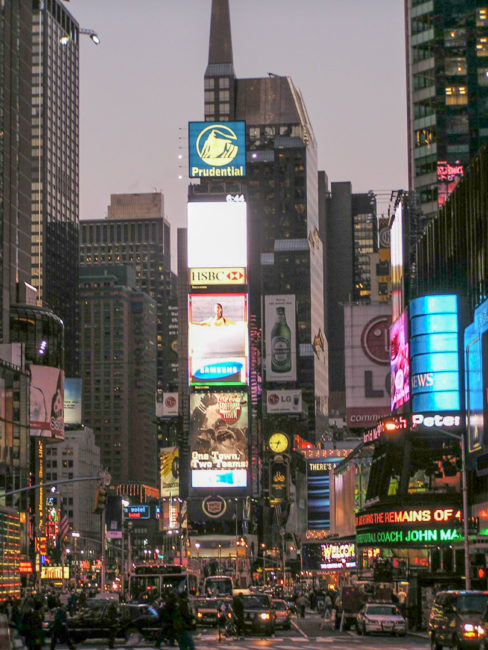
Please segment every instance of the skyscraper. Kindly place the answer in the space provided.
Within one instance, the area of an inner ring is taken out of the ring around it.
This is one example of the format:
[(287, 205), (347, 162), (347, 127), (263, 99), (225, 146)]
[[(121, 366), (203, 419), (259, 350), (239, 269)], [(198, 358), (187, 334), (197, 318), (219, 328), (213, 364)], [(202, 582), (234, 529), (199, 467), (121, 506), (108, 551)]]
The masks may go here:
[(450, 0), (405, 0), (407, 73), (409, 180), (409, 189), (419, 192), (424, 215), (434, 215), (463, 175), (469, 160), (488, 139), (488, 7), (483, 0), (465, 0), (461, 2)]
[[(304, 410), (302, 425), (309, 435), (325, 426), (328, 400), (327, 343), (324, 337), (323, 274), (323, 252), (318, 220), (318, 181), (316, 141), (303, 98), (290, 77), (271, 74), (263, 78), (237, 79), (234, 72), (228, 0), (213, 0), (212, 7), (208, 63), (204, 79), (204, 113), (206, 121), (223, 121), (242, 120), (246, 121), (247, 177), (241, 180), (201, 181), (200, 186), (191, 186), (191, 200), (202, 200), (206, 194), (245, 192), (248, 208), (250, 323), (264, 324), (264, 315), (261, 311), (261, 295), (286, 294), (295, 296), (297, 320), (297, 380), (281, 387), (299, 387), (303, 390)], [(262, 376), (265, 370), (262, 366), (257, 373)], [(278, 385), (268, 381), (268, 388)]]
[(66, 355), (66, 372), (68, 376), (77, 376), (79, 372), (78, 289), (79, 243), (79, 25), (61, 0), (34, 0), (32, 28), (32, 167), (31, 209), (32, 221), (31, 275), (32, 283), (36, 288), (38, 303), (51, 309), (62, 318), (65, 325)]

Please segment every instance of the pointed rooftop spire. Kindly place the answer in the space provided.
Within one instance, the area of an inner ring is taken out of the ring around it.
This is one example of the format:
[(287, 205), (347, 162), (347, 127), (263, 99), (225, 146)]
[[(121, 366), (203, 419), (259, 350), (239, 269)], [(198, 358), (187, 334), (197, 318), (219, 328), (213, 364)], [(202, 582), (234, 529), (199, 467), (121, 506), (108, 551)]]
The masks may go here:
[(212, 0), (208, 64), (207, 73), (209, 69), (217, 70), (213, 66), (223, 66), (233, 71), (233, 61), (230, 17), (229, 4), (229, 0)]

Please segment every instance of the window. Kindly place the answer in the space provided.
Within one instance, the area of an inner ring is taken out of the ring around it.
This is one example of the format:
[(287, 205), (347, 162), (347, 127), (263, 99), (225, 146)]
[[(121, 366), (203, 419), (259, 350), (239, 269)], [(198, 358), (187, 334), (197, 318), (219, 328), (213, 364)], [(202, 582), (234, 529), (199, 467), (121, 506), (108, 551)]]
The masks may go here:
[(211, 102), (215, 101), (215, 93), (212, 89), (212, 91), (205, 91), (204, 95), (206, 103), (207, 102)]
[(224, 101), (228, 102), (230, 99), (230, 91), (228, 90), (224, 90), (219, 92), (219, 101)]
[(467, 90), (466, 86), (449, 86), (445, 88), (446, 105), (467, 105), (468, 101)]
[(484, 36), (482, 37), (478, 37), (477, 40), (476, 46), (477, 56), (480, 57), (484, 57), (488, 56), (488, 37)]
[(463, 28), (456, 29), (448, 29), (444, 30), (444, 38), (445, 46), (449, 48), (458, 48), (466, 46), (466, 30)]
[(213, 89), (215, 86), (215, 80), (212, 78), (205, 78), (204, 83), (204, 88), (207, 89)]
[(226, 88), (230, 88), (230, 82), (229, 78), (224, 77), (219, 79), (219, 88), (223, 89)]
[(445, 59), (445, 71), (447, 76), (462, 76), (467, 74), (467, 61), (465, 57), (449, 57)]
[(488, 7), (484, 7), (482, 8), (477, 8), (476, 13), (476, 26), (487, 26), (488, 24)]
[(461, 115), (455, 116), (448, 116), (446, 122), (446, 129), (448, 134), (465, 134), (469, 132), (469, 121), (467, 115)]
[(478, 85), (481, 86), (488, 86), (488, 68), (482, 67), (484, 68), (478, 68), (477, 72), (478, 78)]

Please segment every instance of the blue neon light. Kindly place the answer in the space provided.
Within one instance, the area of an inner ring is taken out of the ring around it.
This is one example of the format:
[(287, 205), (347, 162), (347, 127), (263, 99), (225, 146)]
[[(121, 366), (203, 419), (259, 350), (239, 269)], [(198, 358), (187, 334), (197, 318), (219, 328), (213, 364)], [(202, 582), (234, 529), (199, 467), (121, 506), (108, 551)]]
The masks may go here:
[(200, 368), (196, 369), (193, 375), (194, 379), (199, 380), (209, 380), (207, 381), (223, 379), (239, 374), (243, 368), (243, 363), (235, 361), (231, 362), (227, 361), (225, 362), (207, 364)]
[(461, 407), (460, 391), (458, 298), (454, 294), (445, 296), (430, 296), (414, 299), (409, 305), (410, 326), (411, 376), (412, 408), (413, 412), (447, 411), (459, 411)]

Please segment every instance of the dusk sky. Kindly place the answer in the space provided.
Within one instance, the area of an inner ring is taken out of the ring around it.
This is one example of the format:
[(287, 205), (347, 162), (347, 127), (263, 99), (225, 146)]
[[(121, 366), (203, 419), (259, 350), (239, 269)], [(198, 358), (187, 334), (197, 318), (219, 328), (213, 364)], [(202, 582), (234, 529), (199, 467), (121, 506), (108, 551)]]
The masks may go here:
[[(187, 122), (203, 119), (203, 77), (207, 62), (211, 0), (72, 0), (66, 5), (82, 27), (94, 28), (102, 40), (97, 47), (86, 37), (82, 37), (80, 61), (80, 218), (105, 218), (112, 193), (163, 191), (167, 216), (171, 224), (174, 256), (177, 227), (186, 226), (187, 164)], [(325, 170), (330, 182), (351, 180), (354, 192), (407, 188), (405, 57), (403, 0), (230, 0), (234, 66), (237, 78), (262, 77), (270, 73), (290, 76), (303, 95), (318, 144), (319, 169)]]

